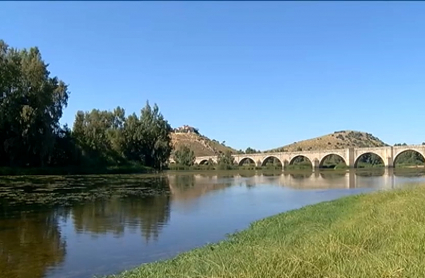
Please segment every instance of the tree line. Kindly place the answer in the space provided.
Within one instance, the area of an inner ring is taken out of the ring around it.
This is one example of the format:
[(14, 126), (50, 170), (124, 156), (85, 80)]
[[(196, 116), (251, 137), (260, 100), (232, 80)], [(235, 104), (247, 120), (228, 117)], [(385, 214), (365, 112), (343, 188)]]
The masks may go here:
[(160, 112), (156, 103), (152, 107), (147, 101), (138, 116), (136, 113), (126, 116), (123, 108), (118, 107), (111, 111), (104, 111), (96, 109), (89, 111), (78, 111), (71, 130), (67, 125), (61, 127), (59, 121), (67, 105), (70, 93), (66, 83), (50, 73), (48, 69), (48, 64), (44, 61), (38, 48), (22, 49), (12, 48), (0, 39), (0, 143), (0, 167), (53, 167), (66, 166), (89, 167), (139, 165), (160, 169), (166, 165), (172, 150), (170, 133), (173, 131), (170, 125)]

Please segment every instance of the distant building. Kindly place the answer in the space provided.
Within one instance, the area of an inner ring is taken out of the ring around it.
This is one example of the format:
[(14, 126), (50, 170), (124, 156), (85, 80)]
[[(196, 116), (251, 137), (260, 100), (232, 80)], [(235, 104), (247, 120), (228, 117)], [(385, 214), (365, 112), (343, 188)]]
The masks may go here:
[(192, 127), (188, 125), (184, 125), (181, 127), (175, 128), (172, 130), (176, 133), (192, 133), (199, 134), (199, 130), (196, 128)]

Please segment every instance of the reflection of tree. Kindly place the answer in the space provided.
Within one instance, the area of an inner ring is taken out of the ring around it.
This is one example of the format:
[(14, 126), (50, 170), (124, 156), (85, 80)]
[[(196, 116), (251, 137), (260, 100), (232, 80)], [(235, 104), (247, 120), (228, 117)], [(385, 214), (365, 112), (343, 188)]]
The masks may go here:
[(425, 169), (423, 168), (395, 168), (391, 169), (392, 168), (388, 169), (389, 173), (389, 175), (393, 174), (394, 176), (405, 177), (421, 177), (425, 175)]
[(126, 228), (134, 229), (136, 227), (140, 227), (142, 235), (148, 242), (151, 238), (157, 239), (162, 227), (169, 221), (169, 201), (170, 197), (165, 195), (159, 196), (132, 197), (122, 198), (112, 198), (108, 200), (100, 201), (96, 201), (89, 203), (83, 204), (72, 209), (72, 213), (75, 227), (77, 232), (88, 231), (95, 234), (101, 234), (112, 233), (118, 235), (122, 235)]
[(290, 173), (290, 176), (294, 179), (300, 179), (309, 178), (312, 174), (312, 172), (308, 172), (310, 173)]
[(174, 178), (175, 179), (174, 182), (177, 186), (186, 186), (193, 187), (195, 184), (195, 176), (193, 175), (175, 175)]
[(65, 242), (61, 237), (58, 227), (57, 220), (58, 216), (50, 212), (42, 212), (32, 215), (22, 215), (18, 218), (6, 219), (2, 219), (0, 231), (0, 272), (2, 277), (21, 278), (25, 278), (29, 277), (38, 278), (44, 277), (46, 270), (62, 262), (65, 255)]
[(247, 172), (241, 172), (239, 173), (241, 177), (248, 178), (253, 177), (257, 175), (255, 172), (249, 171)]
[(181, 201), (185, 202), (189, 200), (196, 199), (210, 192), (224, 189), (230, 186), (235, 185), (234, 175), (228, 176), (217, 175), (215, 179), (210, 176), (207, 178), (202, 178), (202, 176), (197, 176), (201, 179), (195, 179), (195, 175), (178, 175), (169, 177), (170, 183), (169, 182), (170, 189), (172, 193), (172, 199), (177, 201)]
[(361, 171), (363, 170), (358, 170), (354, 173), (358, 176), (368, 177), (375, 176), (380, 176), (384, 175), (385, 171), (385, 169), (374, 169), (372, 170), (367, 170)]
[(347, 175), (346, 174), (345, 172), (339, 173), (321, 172), (320, 175), (323, 179), (328, 179), (343, 178)]
[(280, 177), (282, 174), (282, 172), (263, 172), (263, 174), (262, 172), (263, 176), (270, 177)]

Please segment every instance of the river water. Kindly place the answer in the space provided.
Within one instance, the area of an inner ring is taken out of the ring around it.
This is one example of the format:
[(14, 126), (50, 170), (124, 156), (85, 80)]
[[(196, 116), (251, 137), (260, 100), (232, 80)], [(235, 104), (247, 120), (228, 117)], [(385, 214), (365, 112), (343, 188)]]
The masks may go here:
[(223, 173), (211, 172), (188, 174), (165, 173), (157, 175), (78, 176), (68, 177), (0, 177), (0, 277), (16, 278), (87, 277), (117, 273), (144, 263), (173, 257), (180, 252), (224, 239), (226, 235), (248, 227), (252, 221), (307, 205), (330, 200), (353, 194), (402, 187), (407, 184), (425, 183), (424, 172), (395, 172), (388, 169), (375, 172), (349, 172), (261, 173), (250, 172), (242, 173)]

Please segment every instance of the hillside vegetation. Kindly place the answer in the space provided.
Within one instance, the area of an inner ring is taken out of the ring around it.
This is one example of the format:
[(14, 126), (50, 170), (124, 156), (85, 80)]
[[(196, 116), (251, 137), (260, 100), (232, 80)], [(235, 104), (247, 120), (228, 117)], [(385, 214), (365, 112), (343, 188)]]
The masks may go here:
[(217, 155), (220, 153), (224, 153), (228, 151), (235, 153), (238, 151), (230, 147), (224, 145), (224, 142), (221, 143), (216, 140), (209, 139), (209, 138), (200, 134), (197, 129), (187, 126), (176, 128), (171, 135), (172, 143), (174, 151), (178, 150), (180, 147), (185, 145), (194, 151), (195, 156), (210, 156)]
[(270, 150), (264, 152), (275, 152), (288, 151), (286, 152), (301, 151), (319, 150), (330, 149), (339, 149), (353, 147), (379, 147), (388, 146), (383, 141), (369, 133), (362, 132), (356, 131), (345, 131), (337, 131), (333, 133), (318, 137), (293, 143), (288, 145)]
[[(337, 131), (333, 133), (322, 136), (293, 143), (285, 146), (263, 151), (266, 152), (278, 152), (285, 151), (287, 152), (332, 149), (339, 149), (353, 147), (377, 147), (388, 146), (383, 141), (369, 133), (356, 131)], [(216, 155), (229, 151), (236, 154), (241, 152), (215, 140), (209, 138), (199, 133), (198, 129), (188, 126), (184, 126), (175, 129), (171, 135), (174, 151), (177, 150), (184, 145), (193, 150), (196, 156), (205, 156)], [(246, 153), (255, 153), (260, 151), (248, 148)]]

